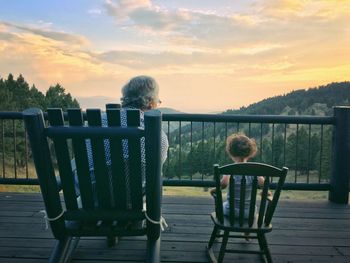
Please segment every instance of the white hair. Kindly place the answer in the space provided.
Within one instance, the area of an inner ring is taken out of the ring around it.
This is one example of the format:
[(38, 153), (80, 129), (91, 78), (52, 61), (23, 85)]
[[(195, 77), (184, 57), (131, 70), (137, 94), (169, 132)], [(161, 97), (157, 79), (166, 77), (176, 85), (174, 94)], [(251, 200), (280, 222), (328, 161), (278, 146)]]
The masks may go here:
[(158, 85), (155, 80), (151, 77), (147, 76), (137, 76), (129, 80), (129, 82), (124, 85), (122, 89), (122, 98), (121, 96), (122, 107), (132, 107), (144, 110), (148, 109), (151, 103), (159, 101), (158, 95), (159, 89)]

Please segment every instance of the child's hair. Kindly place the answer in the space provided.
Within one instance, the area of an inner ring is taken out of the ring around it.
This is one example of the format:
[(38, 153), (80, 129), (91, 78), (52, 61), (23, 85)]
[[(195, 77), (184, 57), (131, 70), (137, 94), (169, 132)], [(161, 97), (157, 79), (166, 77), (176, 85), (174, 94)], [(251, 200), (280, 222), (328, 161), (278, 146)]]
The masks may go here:
[(243, 157), (241, 158), (251, 157), (255, 156), (255, 155), (257, 151), (257, 146), (255, 140), (248, 137), (242, 133), (237, 133), (239, 134), (233, 134), (228, 137), (226, 141), (226, 152), (232, 157)]

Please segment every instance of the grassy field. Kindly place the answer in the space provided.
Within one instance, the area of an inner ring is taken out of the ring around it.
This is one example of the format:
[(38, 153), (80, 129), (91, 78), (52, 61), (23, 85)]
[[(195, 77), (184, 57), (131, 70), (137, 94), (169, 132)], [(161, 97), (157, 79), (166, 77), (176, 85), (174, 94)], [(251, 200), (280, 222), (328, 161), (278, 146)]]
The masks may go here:
[[(328, 198), (328, 192), (326, 191), (298, 191), (284, 190), (281, 194), (280, 198), (286, 200), (327, 200)], [(163, 194), (166, 195), (172, 195), (177, 196), (175, 195), (184, 196), (210, 196), (208, 189), (204, 188), (196, 187), (164, 187), (163, 190)]]
[[(288, 200), (328, 200), (328, 191), (298, 191), (284, 190), (281, 194), (281, 199)], [(206, 197), (210, 196), (207, 188), (197, 187), (163, 187), (163, 194), (169, 196), (199, 196)], [(39, 186), (30, 186), (0, 185), (0, 192), (26, 192), (37, 193), (40, 191)]]
[[(286, 191), (282, 191), (281, 199), (300, 200), (328, 200), (328, 191)], [(164, 195), (183, 196), (209, 196), (208, 188), (198, 187), (164, 187), (163, 191)], [(299, 175), (295, 176), (295, 171), (290, 170), (287, 177), (286, 182), (292, 182), (296, 181), (301, 183), (305, 183), (309, 180), (310, 183), (318, 183), (319, 179), (318, 177), (318, 173), (314, 171), (310, 171), (309, 179), (307, 175)], [(0, 185), (0, 192), (39, 192), (40, 190), (38, 186), (14, 185)], [(6, 165), (6, 178), (13, 178), (15, 177), (13, 164), (9, 161)], [(28, 165), (28, 172), (29, 178), (36, 178), (35, 172), (34, 165), (30, 162)], [(17, 167), (17, 178), (25, 178), (26, 171), (26, 167)], [(201, 179), (201, 175), (194, 175), (194, 179), (198, 176), (198, 179)], [(205, 177), (205, 179), (211, 179), (211, 175), (210, 177)]]

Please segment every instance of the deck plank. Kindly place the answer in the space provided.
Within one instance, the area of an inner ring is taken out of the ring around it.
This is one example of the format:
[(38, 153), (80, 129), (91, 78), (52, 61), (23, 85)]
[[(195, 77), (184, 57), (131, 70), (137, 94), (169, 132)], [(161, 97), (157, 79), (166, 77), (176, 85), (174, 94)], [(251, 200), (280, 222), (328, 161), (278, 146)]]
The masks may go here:
[[(338, 205), (323, 201), (281, 201), (273, 221), (274, 230), (267, 236), (274, 262), (350, 262), (350, 205)], [(55, 243), (50, 230), (46, 230), (42, 215), (38, 212), (44, 208), (41, 196), (37, 194), (0, 193), (0, 262), (46, 262)], [(170, 228), (162, 234), (162, 262), (207, 262), (205, 247), (210, 235), (213, 226), (209, 214), (214, 209), (212, 199), (201, 197), (181, 197), (165, 196), (163, 200), (163, 214)], [(107, 248), (104, 238), (89, 237), (81, 240), (73, 257), (73, 262), (105, 262), (109, 261), (122, 262), (143, 262), (145, 254), (145, 237), (123, 237), (115, 248)], [(228, 263), (237, 259), (241, 262), (259, 262), (259, 257), (247, 255), (228, 255), (224, 257)], [(248, 243), (243, 240), (230, 240), (229, 245), (236, 248), (244, 248), (253, 249), (257, 247), (256, 241)], [(218, 243), (213, 250), (218, 251)]]

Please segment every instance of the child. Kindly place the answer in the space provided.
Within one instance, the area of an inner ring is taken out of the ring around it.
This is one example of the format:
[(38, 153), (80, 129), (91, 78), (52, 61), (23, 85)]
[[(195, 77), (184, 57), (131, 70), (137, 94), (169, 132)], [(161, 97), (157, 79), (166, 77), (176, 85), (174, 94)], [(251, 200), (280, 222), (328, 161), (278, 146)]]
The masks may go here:
[[(243, 134), (239, 133), (240, 134), (233, 134), (228, 137), (226, 143), (226, 151), (231, 159), (236, 163), (240, 163), (247, 162), (250, 158), (254, 157), (257, 151), (257, 147), (254, 139), (249, 138)], [(252, 186), (253, 178), (252, 176), (246, 176), (245, 208), (244, 218), (248, 218), (249, 212), (249, 206)], [(234, 175), (235, 181), (235, 197), (234, 201), (235, 207), (235, 216), (238, 217), (239, 216), (240, 194), (240, 186), (242, 177), (238, 175)], [(230, 194), (228, 190), (227, 196), (227, 200), (223, 204), (223, 209), (224, 215), (228, 216), (230, 207), (229, 200)], [(221, 181), (221, 188), (224, 189), (229, 185), (230, 175), (224, 175)], [(261, 187), (264, 183), (264, 177), (258, 177), (258, 183)], [(214, 195), (216, 188), (211, 189), (210, 193)]]

